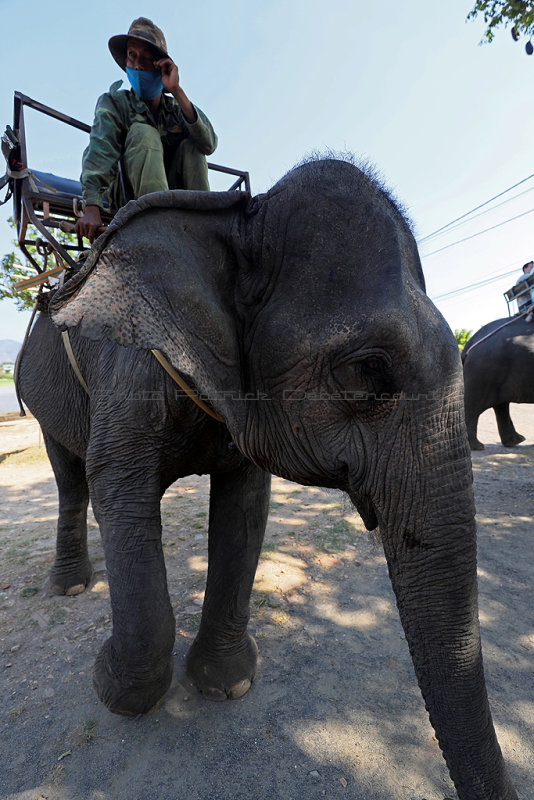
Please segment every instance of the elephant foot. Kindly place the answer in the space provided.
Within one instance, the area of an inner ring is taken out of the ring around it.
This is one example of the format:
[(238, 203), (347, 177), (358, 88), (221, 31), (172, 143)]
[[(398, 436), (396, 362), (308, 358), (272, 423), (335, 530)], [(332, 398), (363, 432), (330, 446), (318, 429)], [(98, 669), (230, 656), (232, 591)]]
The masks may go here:
[(506, 440), (503, 439), (502, 442), (503, 446), (508, 447), (514, 447), (521, 443), (521, 442), (525, 441), (525, 437), (515, 431), (514, 434), (506, 438)]
[(205, 639), (198, 636), (190, 649), (186, 661), (187, 673), (200, 691), (207, 699), (220, 701), (242, 697), (250, 688), (255, 677), (258, 655), (258, 649), (254, 638), (247, 633), (240, 646), (230, 651), (216, 651), (206, 643)]
[(478, 451), (483, 450), (485, 449), (485, 445), (477, 439), (476, 438), (474, 439), (469, 439), (470, 449), (473, 451)]
[(93, 685), (99, 698), (111, 712), (127, 716), (134, 716), (148, 712), (161, 698), (167, 691), (171, 683), (173, 670), (173, 665), (171, 656), (166, 660), (161, 668), (155, 668), (150, 681), (132, 677), (131, 670), (127, 673), (116, 654), (111, 637), (104, 644), (95, 662), (93, 670)]
[(50, 575), (50, 587), (52, 594), (61, 595), (73, 596), (81, 593), (85, 590), (91, 579), (93, 574), (93, 569), (89, 559), (85, 559), (81, 564), (77, 564), (69, 567), (53, 565)]

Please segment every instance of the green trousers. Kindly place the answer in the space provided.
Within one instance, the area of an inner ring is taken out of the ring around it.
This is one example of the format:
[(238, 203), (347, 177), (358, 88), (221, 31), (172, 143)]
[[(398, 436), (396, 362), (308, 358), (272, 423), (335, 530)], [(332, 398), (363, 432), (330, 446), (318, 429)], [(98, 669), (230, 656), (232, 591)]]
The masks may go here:
[(107, 193), (110, 204), (113, 209), (118, 209), (130, 199), (135, 199), (147, 193), (171, 189), (209, 190), (208, 169), (205, 156), (198, 150), (190, 140), (186, 139), (180, 143), (166, 171), (164, 163), (164, 154), (162, 141), (157, 129), (146, 123), (136, 122), (131, 125), (126, 138), (124, 153), (121, 160), (122, 175), (117, 176)]

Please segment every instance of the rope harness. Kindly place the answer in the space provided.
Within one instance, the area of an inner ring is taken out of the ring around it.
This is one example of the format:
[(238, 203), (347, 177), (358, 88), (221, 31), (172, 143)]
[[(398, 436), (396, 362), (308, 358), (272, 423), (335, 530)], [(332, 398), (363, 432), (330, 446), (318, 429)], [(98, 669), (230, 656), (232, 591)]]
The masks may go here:
[[(174, 381), (199, 408), (211, 417), (220, 422), (225, 422), (213, 409), (209, 407), (183, 379), (172, 365), (163, 354), (160, 350), (152, 349), (151, 352), (160, 364)], [(62, 332), (62, 339), (69, 362), (78, 380), (87, 394), (89, 394), (89, 389), (78, 366), (72, 347), (68, 331), (66, 330)]]
[(212, 409), (192, 390), (166, 358), (160, 350), (152, 349), (151, 351), (161, 365), (169, 375), (187, 395), (194, 402), (207, 414), (219, 422), (224, 422), (224, 420)]
[(68, 331), (66, 330), (62, 332), (62, 339), (68, 359), (75, 374), (78, 380), (87, 394), (89, 394), (89, 390), (80, 370), (73, 352)]

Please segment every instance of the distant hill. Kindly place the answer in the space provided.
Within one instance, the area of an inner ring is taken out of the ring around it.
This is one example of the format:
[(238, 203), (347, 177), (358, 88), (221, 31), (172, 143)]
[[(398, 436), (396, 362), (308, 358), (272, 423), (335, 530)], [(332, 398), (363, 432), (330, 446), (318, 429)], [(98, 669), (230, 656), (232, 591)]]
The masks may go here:
[(9, 339), (0, 339), (0, 363), (7, 362), (14, 362), (19, 351), (21, 346), (21, 342)]

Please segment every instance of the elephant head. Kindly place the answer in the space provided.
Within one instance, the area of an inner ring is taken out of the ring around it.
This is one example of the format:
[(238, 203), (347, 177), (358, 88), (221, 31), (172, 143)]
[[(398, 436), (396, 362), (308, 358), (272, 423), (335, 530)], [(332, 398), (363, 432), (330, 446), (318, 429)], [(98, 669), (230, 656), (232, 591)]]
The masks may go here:
[(292, 170), (266, 194), (252, 198), (242, 194), (177, 192), (151, 194), (126, 207), (96, 245), (82, 273), (53, 301), (52, 314), (57, 325), (72, 327), (93, 340), (104, 336), (120, 344), (162, 350), (175, 367), (222, 418), (242, 453), (265, 470), (298, 482), (339, 488), (348, 493), (369, 529), (379, 526), (398, 607), (425, 702), (459, 796), (464, 800), (510, 800), (516, 796), (507, 774), (493, 728), (484, 681), (477, 608), (476, 541), (470, 457), (463, 417), (462, 376), (457, 342), (426, 294), (417, 248), (409, 226), (396, 204), (373, 178), (350, 163), (330, 158), (305, 163)]

